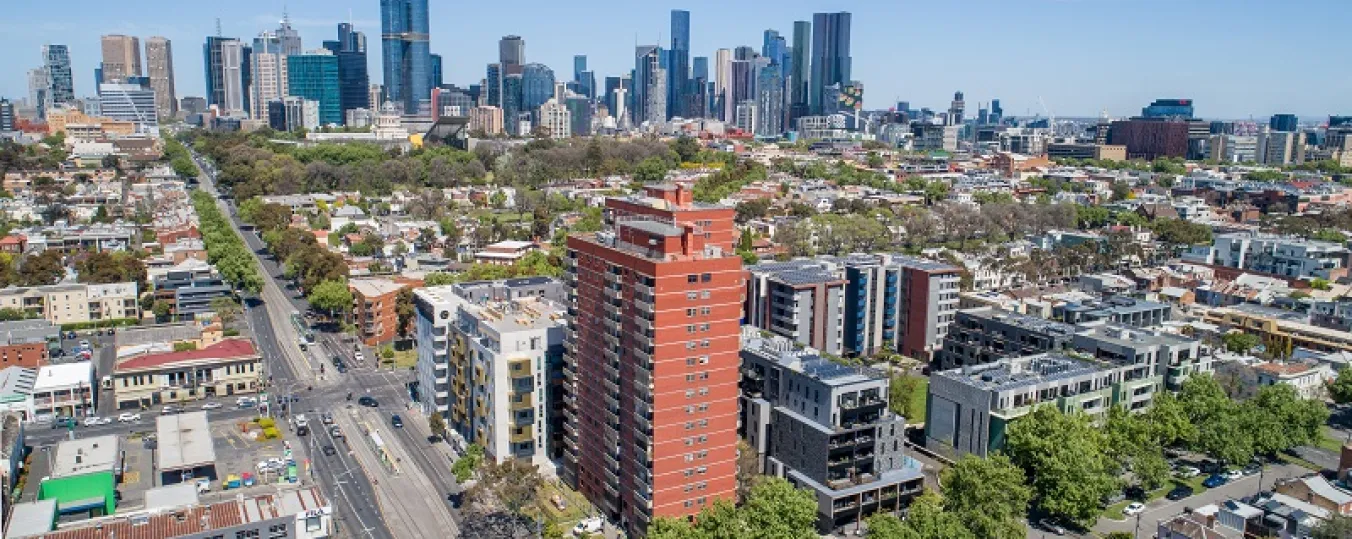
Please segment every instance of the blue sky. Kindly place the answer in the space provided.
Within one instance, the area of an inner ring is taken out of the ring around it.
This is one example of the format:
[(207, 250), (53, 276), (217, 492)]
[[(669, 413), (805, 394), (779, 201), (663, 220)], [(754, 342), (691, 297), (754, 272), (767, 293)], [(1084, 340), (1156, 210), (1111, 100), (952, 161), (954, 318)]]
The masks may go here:
[[(864, 82), (866, 108), (882, 108), (900, 100), (945, 110), (954, 90), (964, 90), (970, 115), (978, 103), (1000, 98), (1007, 115), (1041, 112), (1038, 97), (1057, 116), (1130, 115), (1155, 97), (1191, 97), (1200, 116), (1211, 118), (1264, 118), (1275, 112), (1294, 112), (1305, 120), (1352, 111), (1352, 43), (1345, 38), (1346, 23), (1352, 20), (1352, 0), (1012, 0), (919, 2), (907, 0), (689, 0), (682, 3), (524, 0), (479, 2), (430, 0), (432, 50), (445, 58), (446, 81), (464, 85), (482, 78), (485, 64), (496, 59), (498, 37), (513, 33), (525, 37), (527, 61), (546, 63), (562, 78), (571, 77), (572, 54), (586, 54), (598, 78), (631, 69), (634, 43), (669, 43), (669, 10), (691, 10), (692, 55), (712, 56), (715, 49), (748, 45), (760, 48), (763, 31), (770, 27), (790, 36), (793, 20), (810, 20), (813, 12), (848, 11), (853, 12), (853, 76)], [(274, 28), (286, 9), (309, 49), (336, 35), (335, 23), (351, 19), (367, 34), (373, 82), (380, 80), (378, 0), (65, 0), (59, 1), (7, 0), (0, 24), (0, 96), (26, 96), (26, 71), (38, 65), (42, 43), (63, 43), (71, 46), (77, 95), (90, 95), (101, 34), (162, 35), (173, 40), (178, 95), (201, 95), (203, 86), (201, 45), (219, 16), (225, 35), (250, 39), (264, 29)]]

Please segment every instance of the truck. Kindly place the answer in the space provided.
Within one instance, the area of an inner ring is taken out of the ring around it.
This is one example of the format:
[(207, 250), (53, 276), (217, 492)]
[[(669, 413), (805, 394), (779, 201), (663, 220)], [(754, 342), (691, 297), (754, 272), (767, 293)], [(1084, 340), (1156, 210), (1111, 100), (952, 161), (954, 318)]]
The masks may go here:
[(298, 414), (292, 418), (292, 423), (297, 435), (302, 436), (308, 435), (309, 431), (308, 420), (304, 414)]

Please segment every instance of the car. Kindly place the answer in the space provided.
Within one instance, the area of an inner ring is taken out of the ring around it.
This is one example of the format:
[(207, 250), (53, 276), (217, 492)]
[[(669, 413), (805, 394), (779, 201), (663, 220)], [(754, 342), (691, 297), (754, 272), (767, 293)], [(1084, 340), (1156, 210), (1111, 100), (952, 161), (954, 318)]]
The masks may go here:
[(182, 408), (178, 406), (174, 405), (167, 405), (162, 408), (161, 415), (172, 415), (182, 413)]
[(72, 340), (77, 338), (77, 334), (73, 331), (70, 331), (66, 333), (66, 339), (72, 339)]
[(1228, 479), (1226, 476), (1218, 474), (1213, 474), (1203, 481), (1202, 485), (1207, 488), (1215, 488), (1223, 485), (1227, 483)]
[(1176, 469), (1175, 474), (1176, 475), (1181, 478), (1192, 478), (1197, 476), (1201, 473), (1198, 468), (1190, 466), (1183, 466)]
[(201, 478), (196, 481), (196, 489), (199, 494), (203, 493), (210, 492), (210, 479), (206, 478)]
[(1145, 509), (1145, 505), (1140, 502), (1132, 502), (1125, 507), (1122, 511), (1123, 514), (1127, 516), (1135, 516), (1143, 513)]
[(333, 445), (325, 445), (322, 450), (323, 454), (327, 456), (334, 456), (337, 452)]
[(329, 432), (330, 436), (336, 439), (339, 438), (344, 438), (344, 435), (341, 430), (338, 426), (335, 425), (330, 427)]
[(354, 353), (354, 357), (355, 361), (359, 362), (363, 362), (364, 360), (364, 354), (359, 351)]
[(1064, 535), (1067, 533), (1065, 528), (1053, 520), (1048, 518), (1045, 518), (1038, 521), (1037, 525), (1044, 530), (1059, 536)]
[(390, 420), (393, 427), (399, 428), (403, 428), (403, 421), (399, 415), (392, 415)]
[(334, 424), (334, 420), (332, 414), (328, 412), (324, 412), (321, 416), (321, 422), (325, 425), (330, 425)]
[(374, 408), (379, 406), (378, 401), (371, 397), (367, 396), (363, 396), (358, 399), (358, 404), (362, 406), (367, 407)]
[(73, 417), (65, 416), (60, 416), (55, 419), (52, 423), (51, 428), (55, 429), (60, 428), (68, 428), (75, 425), (77, 423)]
[(114, 328), (108, 328), (106, 332), (107, 337), (108, 336), (114, 336), (116, 332)]
[(118, 416), (117, 421), (125, 423), (132, 422), (137, 422), (141, 420), (141, 415), (137, 413), (124, 412)]
[(460, 508), (463, 498), (463, 494), (459, 493), (447, 493), (446, 500), (451, 503), (453, 508)]
[(335, 367), (335, 368), (340, 374), (344, 374), (348, 372), (348, 367), (344, 364), (340, 364)]
[(201, 408), (203, 410), (213, 410), (222, 408), (222, 404), (217, 402), (210, 402), (202, 405)]
[(600, 532), (605, 521), (600, 517), (590, 517), (580, 521), (573, 529), (573, 534), (578, 535), (596, 533)]
[(1167, 493), (1166, 496), (1167, 500), (1176, 501), (1191, 497), (1194, 493), (1194, 489), (1187, 485), (1179, 485)]
[(1241, 471), (1236, 469), (1232, 469), (1224, 472), (1224, 476), (1230, 481), (1236, 480), (1241, 478), (1245, 475)]
[(1241, 473), (1246, 476), (1257, 474), (1262, 471), (1262, 464), (1255, 462), (1251, 462), (1242, 469)]
[(106, 425), (112, 423), (112, 418), (107, 418), (95, 416), (90, 416), (85, 418), (84, 422), (84, 426), (89, 426)]
[(443, 437), (436, 435), (431, 435), (427, 437), (427, 441), (432, 444), (439, 443), (443, 441)]
[(90, 347), (90, 343), (87, 339), (83, 339), (79, 341), (79, 346), (82, 348), (88, 349)]
[(334, 356), (332, 359), (332, 363), (336, 366), (344, 362), (341, 356)]

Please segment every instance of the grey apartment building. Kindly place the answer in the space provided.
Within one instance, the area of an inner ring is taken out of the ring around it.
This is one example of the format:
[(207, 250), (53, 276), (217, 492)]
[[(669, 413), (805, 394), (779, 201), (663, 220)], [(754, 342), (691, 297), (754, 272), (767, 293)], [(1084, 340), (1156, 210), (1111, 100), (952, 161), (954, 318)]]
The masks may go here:
[(989, 363), (998, 359), (1025, 356), (1041, 352), (1060, 351), (1070, 348), (1074, 335), (1083, 329), (1071, 324), (987, 307), (957, 311), (954, 322), (943, 339), (942, 349), (935, 355), (934, 369), (947, 370), (969, 365)]
[(1166, 388), (1177, 391), (1190, 374), (1212, 372), (1213, 365), (1209, 349), (1202, 346), (1198, 340), (1157, 330), (1142, 329), (1119, 325), (1101, 325), (1083, 328), (1073, 339), (1073, 346), (1077, 351), (1090, 355), (1099, 360), (1115, 362), (1145, 362), (1154, 364), (1156, 374), (1162, 376)]
[(821, 357), (817, 351), (780, 336), (761, 337), (758, 330), (748, 327), (742, 331), (740, 419), (745, 436), (760, 455), (764, 473), (784, 477), (797, 486), (814, 491), (818, 504), (818, 532), (827, 534), (842, 528), (852, 528), (855, 522), (877, 512), (895, 513), (907, 507), (911, 499), (922, 491), (923, 477), (920, 463), (905, 454), (903, 445), (905, 420), (888, 409), (888, 379), (885, 373), (871, 369), (841, 365)]
[(1150, 358), (1137, 358), (1119, 363), (1099, 361), (1058, 353), (1043, 353), (1024, 357), (1000, 359), (994, 362), (937, 372), (930, 377), (925, 438), (927, 448), (936, 452), (953, 455), (974, 454), (982, 457), (1004, 446), (1009, 425), (1012, 421), (1029, 413), (1037, 406), (1050, 404), (1068, 412), (1077, 410), (1092, 415), (1103, 415), (1113, 406), (1120, 405), (1134, 411), (1146, 409), (1164, 384)]
[(1101, 300), (1079, 303), (1068, 303), (1053, 307), (1053, 318), (1072, 324), (1100, 321), (1136, 327), (1146, 327), (1157, 326), (1171, 319), (1172, 305), (1122, 296), (1111, 296)]
[(840, 266), (831, 262), (805, 259), (782, 262), (769, 262), (748, 267), (749, 276), (745, 310), (746, 323), (800, 343), (837, 356), (843, 355), (843, 316), (845, 281)]

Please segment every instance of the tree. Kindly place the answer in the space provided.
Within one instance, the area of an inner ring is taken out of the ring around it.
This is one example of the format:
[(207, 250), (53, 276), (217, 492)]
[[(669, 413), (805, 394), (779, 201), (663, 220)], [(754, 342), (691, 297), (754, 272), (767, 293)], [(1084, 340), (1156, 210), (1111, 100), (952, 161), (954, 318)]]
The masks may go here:
[(1330, 397), (1338, 404), (1346, 404), (1352, 401), (1352, 368), (1345, 367), (1338, 372), (1334, 380), (1328, 384), (1327, 390)]
[(233, 298), (228, 296), (221, 296), (211, 300), (209, 305), (219, 318), (224, 326), (228, 326), (241, 312), (241, 304)]
[(466, 450), (453, 464), (451, 470), (456, 479), (457, 483), (464, 483), (470, 480), (474, 472), (480, 465), (484, 456), (484, 451), (483, 447), (477, 444), (471, 444)]
[(737, 446), (736, 472), (737, 486), (737, 496), (739, 500), (745, 500), (749, 497), (752, 487), (757, 479), (761, 477), (760, 462), (760, 454), (744, 439), (739, 438)]
[(1352, 517), (1342, 515), (1336, 512), (1332, 512), (1327, 519), (1321, 521), (1311, 530), (1310, 535), (1313, 539), (1352, 539)]
[[(917, 399), (918, 394), (925, 391), (924, 377), (895, 373), (890, 377), (889, 388), (889, 407), (893, 412), (906, 418), (910, 422), (919, 422), (924, 421), (924, 399)], [(921, 408), (917, 409), (917, 402)]]
[(539, 500), (538, 494), (544, 482), (538, 471), (537, 466), (518, 459), (508, 459), (499, 464), (491, 460), (484, 460), (480, 468), (480, 480), (465, 493), (466, 503), (475, 507), (482, 511), (490, 507), (502, 507), (513, 516), (524, 517), (527, 509), (536, 508)]
[(1326, 291), (1330, 290), (1331, 286), (1330, 282), (1326, 279), (1318, 278), (1314, 278), (1310, 283), (1311, 288), (1315, 290)]
[(18, 284), (22, 286), (41, 286), (55, 284), (66, 274), (60, 251), (46, 250), (39, 254), (24, 257), (19, 267), (17, 275)]
[(668, 164), (665, 160), (654, 156), (646, 159), (638, 165), (633, 174), (633, 180), (637, 183), (642, 184), (657, 183), (664, 180), (668, 169)]
[(432, 434), (443, 437), (446, 435), (447, 426), (444, 419), (440, 413), (432, 413), (429, 417), (429, 429)]
[(308, 302), (316, 308), (329, 312), (331, 316), (335, 312), (351, 308), (353, 298), (352, 294), (345, 281), (324, 281), (309, 290)]
[(700, 152), (700, 147), (698, 143), (694, 138), (683, 135), (675, 140), (671, 145), (673, 150), (677, 155), (681, 163), (693, 162)]
[(867, 165), (871, 168), (875, 169), (882, 168), (885, 164), (884, 159), (876, 152), (869, 152), (867, 155)]
[(6, 322), (11, 321), (23, 320), (31, 317), (28, 312), (17, 308), (0, 308), (0, 321)]
[(944, 510), (944, 498), (930, 490), (913, 500), (909, 508), (907, 519), (903, 522), (893, 516), (880, 513), (868, 519), (870, 539), (977, 539), (979, 536), (967, 527), (960, 516), (955, 513)]
[(406, 339), (409, 337), (408, 333), (412, 326), (412, 322), (415, 312), (413, 287), (406, 287), (400, 289), (396, 297), (397, 335), (402, 339)]
[(108, 284), (122, 282), (137, 282), (144, 290), (147, 277), (146, 269), (143, 262), (133, 254), (125, 252), (113, 252), (102, 251), (89, 254), (75, 264), (78, 282), (92, 284)]
[(943, 472), (942, 481), (946, 493), (943, 504), (944, 509), (958, 516), (968, 529), (979, 537), (997, 539), (1021, 539), (1027, 537), (1027, 530), (1023, 523), (1026, 518), (1028, 506), (1033, 493), (1026, 483), (1024, 472), (1005, 455), (996, 454), (984, 459), (971, 455), (965, 456)]
[(172, 308), (169, 302), (164, 300), (155, 300), (151, 309), (157, 321), (163, 321), (168, 319)]
[(1260, 344), (1260, 340), (1257, 336), (1239, 331), (1233, 331), (1226, 334), (1221, 338), (1228, 351), (1240, 354), (1248, 354), (1250, 350), (1256, 347)]
[(1016, 421), (1009, 427), (1006, 452), (1032, 479), (1032, 487), (1038, 509), (1084, 525), (1093, 524), (1100, 512), (1100, 501), (1119, 487), (1114, 471), (1115, 464), (1106, 452), (1107, 437), (1082, 413), (1066, 414), (1053, 405), (1044, 405)]
[(742, 506), (738, 507), (725, 500), (719, 500), (701, 510), (694, 525), (682, 520), (659, 516), (648, 529), (648, 538), (657, 539), (741, 539), (816, 538), (816, 501), (811, 491), (796, 488), (782, 477), (764, 477), (759, 480)]

